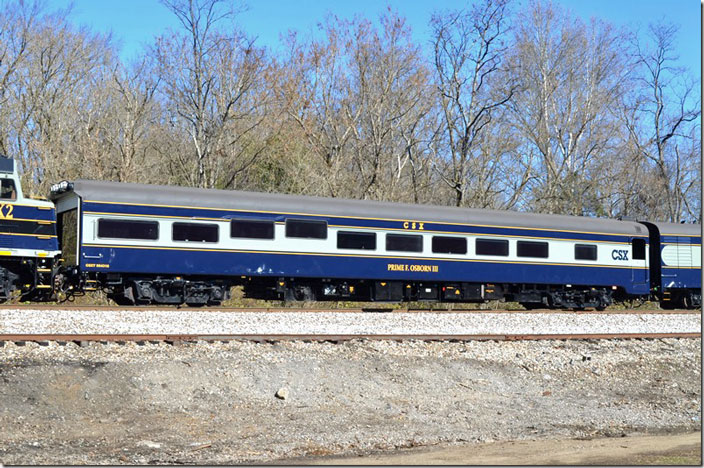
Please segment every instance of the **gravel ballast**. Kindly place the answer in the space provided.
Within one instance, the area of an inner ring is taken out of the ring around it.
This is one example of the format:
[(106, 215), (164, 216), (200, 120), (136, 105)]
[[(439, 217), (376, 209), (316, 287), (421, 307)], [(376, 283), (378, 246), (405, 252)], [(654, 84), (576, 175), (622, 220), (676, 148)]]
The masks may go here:
[(643, 434), (680, 433), (701, 430), (701, 339), (673, 339), (497, 342), (493, 341), (447, 342), (354, 340), (341, 343), (286, 341), (272, 344), (244, 341), (187, 343), (180, 346), (92, 343), (87, 346), (8, 342), (0, 350), (0, 464), (224, 464), (269, 462), (300, 457), (367, 453), (441, 444), (473, 444), (494, 441), (567, 438), (618, 437)]
[(0, 334), (189, 334), (212, 335), (318, 335), (479, 335), (580, 334), (603, 335), (622, 333), (698, 333), (701, 329), (701, 314), (615, 314), (599, 313), (577, 314), (570, 312), (540, 313), (479, 313), (425, 312), (403, 313), (297, 312), (232, 312), (181, 310), (52, 310), (0, 309)]

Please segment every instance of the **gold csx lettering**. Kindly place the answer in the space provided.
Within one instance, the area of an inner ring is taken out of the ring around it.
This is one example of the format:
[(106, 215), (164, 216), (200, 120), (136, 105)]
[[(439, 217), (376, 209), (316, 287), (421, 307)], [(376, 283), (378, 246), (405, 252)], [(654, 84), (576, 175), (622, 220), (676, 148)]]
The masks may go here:
[(0, 219), (13, 219), (13, 213), (14, 205), (10, 204), (0, 204)]
[(404, 229), (419, 230), (424, 230), (424, 222), (408, 221), (404, 221), (402, 225)]

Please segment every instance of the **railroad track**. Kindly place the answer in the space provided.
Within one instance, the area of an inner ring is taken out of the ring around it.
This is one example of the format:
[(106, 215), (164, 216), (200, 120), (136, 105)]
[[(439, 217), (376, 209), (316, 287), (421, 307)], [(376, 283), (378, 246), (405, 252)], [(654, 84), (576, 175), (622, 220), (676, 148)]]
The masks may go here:
[(188, 309), (188, 313), (175, 308), (47, 305), (18, 306), (5, 305), (0, 308), (0, 342), (147, 342), (152, 341), (178, 343), (197, 341), (224, 341), (239, 340), (262, 341), (345, 341), (357, 339), (376, 340), (430, 340), (457, 341), (480, 340), (537, 340), (701, 338), (701, 311), (628, 310), (608, 311), (568, 311), (446, 310), (397, 309), (392, 311), (373, 309), (348, 309), (240, 308)]
[(27, 342), (39, 343), (44, 345), (53, 342), (63, 345), (67, 343), (72, 343), (82, 346), (92, 342), (105, 343), (121, 343), (134, 342), (138, 344), (159, 343), (178, 345), (203, 341), (208, 342), (248, 341), (263, 342), (297, 341), (312, 342), (342, 342), (354, 340), (427, 341), (513, 341), (536, 340), (590, 340), (683, 338), (684, 339), (701, 338), (701, 333), (613, 333), (609, 334), (538, 334), (516, 335), (504, 334), (488, 335), (415, 335), (411, 334), (385, 335), (258, 335), (251, 334), (239, 335), (160, 334), (12, 334), (0, 335), (0, 345), (9, 342), (21, 345)]
[(628, 309), (599, 311), (593, 310), (566, 310), (544, 309), (522, 310), (500, 309), (425, 308), (396, 308), (374, 307), (350, 308), (307, 308), (285, 307), (218, 307), (196, 308), (185, 306), (166, 307), (162, 305), (138, 306), (84, 305), (78, 305), (63, 303), (54, 305), (40, 304), (0, 304), (0, 310), (32, 310), (65, 311), (69, 310), (100, 311), (154, 311), (171, 310), (185, 312), (225, 312), (248, 313), (312, 313), (316, 312), (335, 313), (475, 313), (479, 314), (496, 313), (551, 314), (557, 313), (584, 314), (628, 314), (632, 315), (655, 314), (671, 315), (676, 314), (701, 314), (701, 310), (675, 309), (671, 310), (659, 309)]

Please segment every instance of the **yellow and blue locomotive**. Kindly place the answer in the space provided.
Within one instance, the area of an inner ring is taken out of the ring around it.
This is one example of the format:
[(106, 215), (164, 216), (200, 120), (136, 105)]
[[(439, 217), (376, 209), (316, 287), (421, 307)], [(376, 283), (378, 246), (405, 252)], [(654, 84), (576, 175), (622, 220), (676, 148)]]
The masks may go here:
[(52, 297), (54, 275), (58, 268), (60, 252), (56, 232), (56, 214), (54, 204), (26, 196), (22, 190), (14, 160), (0, 156), (0, 301), (4, 301), (16, 294), (26, 300), (46, 300)]

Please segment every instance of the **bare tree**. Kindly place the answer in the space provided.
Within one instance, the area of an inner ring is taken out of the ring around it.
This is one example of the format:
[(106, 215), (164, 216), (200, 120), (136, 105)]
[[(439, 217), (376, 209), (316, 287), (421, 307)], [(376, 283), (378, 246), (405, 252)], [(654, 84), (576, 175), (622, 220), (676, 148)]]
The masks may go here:
[(517, 23), (513, 70), (522, 84), (522, 90), (511, 103), (512, 119), (525, 139), (525, 153), (535, 151), (540, 157), (540, 170), (531, 183), (533, 209), (552, 213), (595, 214), (597, 204), (595, 192), (603, 181), (594, 169), (600, 160), (614, 154), (613, 141), (619, 135), (619, 127), (610, 109), (617, 102), (622, 92), (622, 81), (626, 70), (620, 45), (624, 36), (607, 24), (594, 20), (587, 25), (549, 3), (532, 3), (520, 16)]
[(434, 38), (434, 63), (440, 102), (445, 128), (445, 143), (450, 164), (440, 171), (442, 178), (454, 192), (454, 204), (459, 207), (470, 203), (469, 190), (476, 186), (475, 182), (478, 174), (474, 169), (483, 163), (472, 164), (473, 160), (479, 160), (478, 143), (483, 133), (487, 131), (495, 113), (510, 101), (517, 89), (517, 84), (505, 81), (509, 75), (503, 73), (504, 56), (508, 48), (504, 37), (508, 28), (507, 6), (508, 0), (485, 0), (474, 5), (470, 11), (463, 10), (434, 15), (431, 22)]
[[(17, 3), (9, 2), (4, 3), (0, 12), (0, 120), (4, 124), (0, 127), (6, 129), (14, 117), (9, 112), (11, 96), (10, 98), (11, 89), (17, 78), (18, 70), (24, 67), (32, 35), (35, 19), (40, 15), (40, 8), (37, 2), (27, 4), (21, 1)], [(10, 136), (6, 130), (0, 133), (0, 153), (4, 155), (11, 155), (8, 140)]]
[(113, 174), (110, 178), (122, 181), (141, 182), (149, 180), (147, 173), (149, 166), (149, 154), (153, 144), (150, 137), (158, 123), (157, 111), (161, 110), (156, 103), (155, 94), (159, 80), (148, 60), (144, 58), (128, 67), (119, 64), (113, 69), (110, 90), (113, 95), (113, 107), (109, 113), (109, 125), (103, 130), (115, 155), (110, 168)]
[(405, 24), (405, 20), (390, 10), (380, 18), (381, 27), (377, 32), (367, 21), (356, 24), (351, 47), (352, 83), (348, 100), (353, 113), (361, 115), (353, 130), (353, 159), (355, 171), (360, 184), (357, 197), (392, 200), (407, 199), (406, 173), (412, 158), (417, 162), (420, 156), (416, 147), (408, 145), (421, 137), (418, 131), (426, 129), (422, 124), (432, 107), (432, 102), (427, 98), (431, 93), (428, 77), (429, 73), (422, 62), (419, 48), (412, 43), (410, 30)]
[[(403, 18), (389, 10), (380, 17), (380, 27), (375, 27), (370, 21), (359, 18), (348, 22), (330, 16), (320, 27), (324, 33), (323, 39), (299, 42), (295, 36), (289, 39), (290, 52), (285, 67), (288, 71), (282, 89), (289, 116), (301, 130), (320, 167), (313, 177), (320, 179), (317, 193), (334, 196), (397, 200), (409, 198), (407, 171), (419, 176), (422, 171), (424, 154), (421, 148), (428, 138), (422, 134), (431, 130), (427, 124), (430, 111), (433, 106), (428, 79), (428, 72), (423, 63), (419, 47), (412, 43), (410, 32)], [(413, 183), (417, 189), (420, 185), (420, 178), (416, 177)]]
[(3, 92), (4, 102), (2, 108), (4, 151), (18, 161), (24, 184), (28, 192), (46, 190), (48, 185), (66, 174), (85, 174), (84, 158), (89, 157), (99, 159), (103, 154), (88, 150), (84, 143), (99, 145), (93, 137), (99, 100), (94, 101), (94, 86), (112, 55), (109, 36), (90, 33), (86, 28), (75, 28), (68, 22), (65, 11), (46, 13), (34, 3), (18, 2), (6, 5), (14, 16), (9, 21), (20, 35), (13, 39), (21, 52), (22, 60), (11, 60), (13, 71), (5, 83)]
[(346, 43), (345, 32), (335, 18), (329, 18), (320, 27), (324, 33), (324, 39), (320, 40), (301, 41), (293, 34), (288, 37), (288, 55), (281, 67), (286, 71), (280, 90), (287, 113), (300, 129), (309, 149), (320, 163), (321, 171), (311, 172), (312, 183), (306, 192), (317, 195), (340, 196), (344, 182), (347, 146), (360, 115), (351, 112), (346, 103), (346, 90), (351, 86), (346, 61)]
[(628, 132), (632, 162), (649, 170), (650, 185), (636, 187), (635, 196), (649, 207), (650, 214), (677, 223), (685, 217), (691, 220), (701, 220), (700, 204), (695, 201), (699, 198), (701, 187), (701, 145), (700, 136), (701, 98), (696, 84), (682, 68), (676, 67), (675, 42), (677, 28), (670, 24), (656, 23), (649, 26), (647, 37), (643, 40), (634, 39), (633, 45), (636, 68), (635, 88), (623, 106), (621, 116)]
[(224, 0), (164, 0), (163, 2), (179, 20), (184, 32), (173, 32), (157, 39), (153, 52), (158, 62), (167, 108), (173, 112), (173, 119), (188, 133), (192, 146), (192, 155), (177, 155), (176, 167), (181, 170), (184, 184), (202, 187), (232, 187), (237, 176), (248, 168), (264, 150), (262, 142), (250, 138), (251, 134), (262, 122), (267, 95), (262, 92), (267, 74), (264, 50), (254, 46), (254, 39), (248, 38), (231, 23), (236, 12), (232, 3)]

